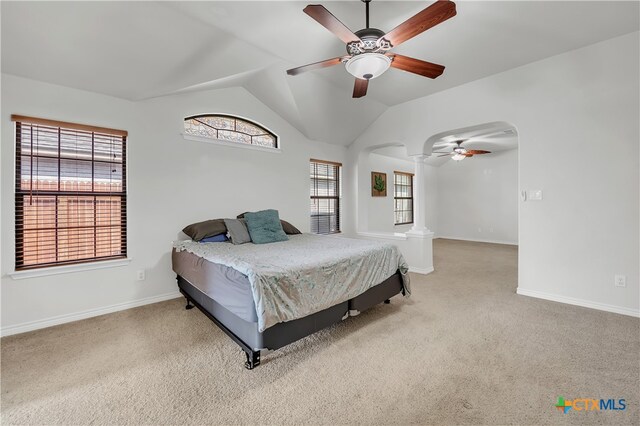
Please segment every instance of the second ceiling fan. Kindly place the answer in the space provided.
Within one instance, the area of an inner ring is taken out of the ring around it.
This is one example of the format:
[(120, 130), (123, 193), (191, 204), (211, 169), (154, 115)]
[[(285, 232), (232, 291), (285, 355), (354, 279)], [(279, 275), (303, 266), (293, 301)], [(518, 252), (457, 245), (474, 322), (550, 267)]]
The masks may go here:
[(475, 155), (479, 155), (492, 153), (490, 151), (482, 150), (469, 150), (461, 146), (467, 139), (459, 140), (453, 142), (457, 145), (449, 152), (441, 152), (435, 151), (431, 153), (436, 154), (442, 154), (437, 157), (451, 156), (452, 159), (456, 161), (460, 161), (468, 157), (472, 157)]
[(308, 5), (303, 11), (346, 43), (347, 55), (334, 58), (287, 70), (287, 74), (296, 75), (306, 71), (319, 69), (345, 63), (346, 70), (356, 78), (353, 94), (353, 98), (360, 98), (366, 95), (370, 79), (378, 77), (391, 67), (406, 71), (430, 78), (435, 78), (441, 75), (445, 68), (444, 66), (393, 53), (388, 53), (389, 50), (425, 31), (456, 15), (456, 5), (450, 0), (439, 0), (404, 22), (392, 30), (386, 33), (378, 29), (369, 27), (369, 4), (371, 0), (362, 0), (366, 6), (366, 27), (354, 33), (341, 22), (322, 5)]

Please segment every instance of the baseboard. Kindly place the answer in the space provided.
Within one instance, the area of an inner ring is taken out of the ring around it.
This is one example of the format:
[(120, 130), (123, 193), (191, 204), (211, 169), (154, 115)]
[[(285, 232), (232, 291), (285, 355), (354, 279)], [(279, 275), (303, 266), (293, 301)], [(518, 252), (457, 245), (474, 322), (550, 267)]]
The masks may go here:
[(518, 287), (516, 292), (520, 295), (558, 302), (609, 312), (636, 317), (640, 317), (640, 310), (636, 310), (629, 308), (622, 307), (606, 304), (585, 300), (538, 291), (525, 289)]
[(434, 269), (433, 267), (427, 268), (418, 268), (410, 266), (409, 267), (409, 272), (426, 275), (434, 271)]
[(498, 240), (476, 239), (463, 238), (459, 237), (453, 237), (437, 235), (433, 238), (436, 239), (446, 239), (463, 241), (476, 242), (496, 244), (511, 245), (518, 245), (518, 243), (514, 242)]
[(75, 313), (62, 315), (40, 320), (0, 328), (0, 336), (7, 336), (36, 330), (102, 315), (124, 310), (149, 304), (156, 303), (180, 297), (182, 296), (179, 291), (172, 292), (140, 299), (134, 301), (121, 303), (95, 309), (88, 310)]

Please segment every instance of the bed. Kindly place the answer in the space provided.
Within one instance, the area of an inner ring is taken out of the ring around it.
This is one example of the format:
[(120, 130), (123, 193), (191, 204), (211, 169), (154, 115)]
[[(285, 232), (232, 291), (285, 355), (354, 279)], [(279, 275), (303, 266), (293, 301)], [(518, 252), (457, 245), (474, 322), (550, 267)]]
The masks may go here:
[(383, 302), (398, 294), (411, 295), (407, 265), (397, 248), (390, 244), (332, 236), (322, 236), (311, 234), (289, 235), (289, 240), (268, 244), (203, 243), (192, 241), (175, 241), (172, 256), (172, 263), (180, 291), (187, 300), (187, 309), (197, 307), (238, 344), (246, 354), (245, 368), (252, 369), (260, 364), (260, 356), (266, 351), (276, 350), (286, 345)]

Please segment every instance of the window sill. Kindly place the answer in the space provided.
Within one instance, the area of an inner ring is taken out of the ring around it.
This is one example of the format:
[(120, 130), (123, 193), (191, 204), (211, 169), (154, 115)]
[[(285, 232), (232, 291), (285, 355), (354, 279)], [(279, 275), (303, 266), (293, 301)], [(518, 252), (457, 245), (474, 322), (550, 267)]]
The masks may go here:
[(125, 259), (120, 259), (85, 263), (69, 265), (64, 265), (42, 268), (26, 270), (16, 271), (6, 274), (15, 280), (47, 276), (70, 273), (92, 270), (125, 266), (131, 262), (132, 258), (127, 258)]
[(181, 134), (185, 140), (188, 140), (202, 142), (224, 146), (254, 150), (267, 152), (274, 153), (281, 153), (281, 148), (274, 148), (261, 146), (228, 141), (195, 136), (182, 133)]

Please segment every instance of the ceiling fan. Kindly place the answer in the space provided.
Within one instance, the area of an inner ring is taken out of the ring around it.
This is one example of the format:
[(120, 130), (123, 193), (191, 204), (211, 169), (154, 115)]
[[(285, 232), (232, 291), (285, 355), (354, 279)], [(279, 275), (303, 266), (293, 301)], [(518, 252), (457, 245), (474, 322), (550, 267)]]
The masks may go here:
[(410, 72), (433, 79), (441, 75), (446, 67), (440, 65), (393, 53), (388, 53), (389, 50), (456, 15), (456, 7), (454, 2), (447, 0), (439, 0), (388, 32), (369, 27), (369, 4), (371, 0), (362, 0), (366, 6), (366, 28), (359, 30), (354, 33), (341, 22), (322, 5), (308, 5), (303, 11), (346, 43), (347, 55), (330, 59), (287, 70), (287, 74), (296, 75), (306, 71), (319, 69), (344, 63), (347, 71), (356, 77), (353, 95), (354, 99), (366, 96), (369, 80), (378, 77), (391, 67)]
[(473, 157), (471, 156), (491, 153), (490, 151), (482, 150), (468, 150), (460, 145), (469, 139), (464, 139), (462, 140), (458, 140), (454, 142), (456, 145), (451, 152), (439, 152), (435, 151), (434, 154), (442, 154), (437, 157), (451, 156), (452, 159), (456, 161), (460, 161), (468, 157)]

